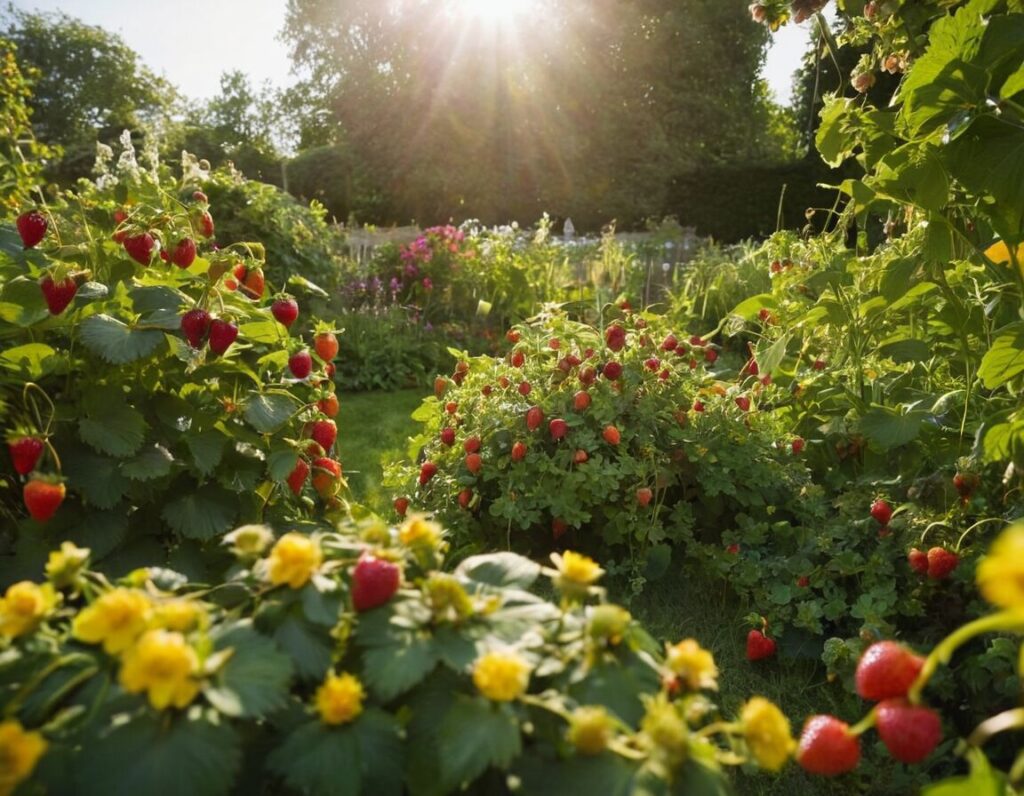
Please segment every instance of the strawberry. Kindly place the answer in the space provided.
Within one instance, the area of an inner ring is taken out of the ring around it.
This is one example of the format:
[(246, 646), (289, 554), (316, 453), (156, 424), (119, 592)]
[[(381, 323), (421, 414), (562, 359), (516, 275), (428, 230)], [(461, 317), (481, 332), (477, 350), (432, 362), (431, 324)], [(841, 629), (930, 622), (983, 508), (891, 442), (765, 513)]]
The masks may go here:
[(156, 243), (154, 237), (147, 232), (135, 235), (126, 237), (123, 242), (123, 247), (132, 259), (144, 266), (149, 266), (156, 248)]
[(470, 453), (465, 458), (465, 465), (471, 474), (476, 475), (482, 470), (482, 457), (477, 453)]
[(469, 372), (470, 366), (468, 362), (464, 361), (459, 361), (456, 366), (455, 371), (458, 374), (465, 374)]
[(336, 366), (332, 363), (327, 363), (324, 369), (324, 373), (328, 380), (333, 380), (336, 372)]
[(49, 477), (42, 478), (36, 477), (26, 483), (23, 489), (23, 497), (24, 503), (31, 517), (38, 522), (46, 522), (52, 518), (64, 500), (66, 492), (64, 484)]
[(749, 397), (745, 396), (738, 396), (735, 400), (736, 404), (742, 412), (749, 412), (751, 404)]
[(618, 324), (612, 324), (606, 329), (605, 336), (605, 341), (607, 346), (611, 351), (616, 352), (620, 351), (625, 346), (626, 334), (625, 328)]
[(870, 513), (879, 525), (884, 526), (888, 525), (893, 514), (893, 510), (890, 504), (885, 499), (877, 499), (871, 506)]
[(802, 437), (797, 437), (791, 442), (791, 447), (793, 454), (798, 455), (804, 451), (805, 445), (805, 441)]
[(560, 341), (556, 338), (552, 338), (548, 344), (550, 349), (555, 350), (559, 350), (561, 346)]
[[(240, 288), (245, 296), (255, 300), (262, 298), (265, 291), (265, 278), (262, 269), (246, 269), (244, 279), (240, 283)], [(237, 274), (237, 268), (235, 273)]]
[(520, 332), (514, 329), (510, 329), (506, 334), (506, 338), (508, 342), (514, 344), (518, 343), (521, 338)]
[(169, 256), (171, 262), (183, 269), (187, 269), (195, 260), (197, 253), (196, 244), (191, 238), (184, 238), (178, 242), (176, 246)]
[(455, 415), (458, 409), (458, 405), (456, 402), (452, 401), (445, 404), (445, 411), (450, 415)]
[(956, 569), (959, 561), (958, 555), (954, 552), (941, 547), (932, 547), (927, 554), (927, 574), (929, 578), (937, 580), (944, 579)]
[(205, 310), (197, 308), (185, 313), (181, 319), (181, 329), (190, 346), (196, 349), (201, 348), (210, 330), (212, 322), (210, 314)]
[(574, 393), (573, 404), (574, 410), (578, 412), (583, 412), (591, 405), (591, 397), (589, 393), (583, 390)]
[(822, 371), (825, 369), (826, 365), (825, 361), (819, 358), (814, 360), (812, 367), (815, 371)]
[(193, 200), (204, 204), (208, 204), (208, 198), (206, 194), (200, 190), (195, 190), (192, 195)]
[(439, 376), (435, 378), (434, 389), (435, 396), (440, 399), (443, 396), (447, 389), (448, 383), (444, 377)]
[(517, 462), (522, 461), (526, 456), (528, 449), (524, 442), (518, 441), (512, 445), (511, 456), (512, 461)]
[(403, 497), (395, 498), (393, 505), (398, 516), (403, 518), (406, 516), (410, 502), (408, 498)]
[(569, 358), (568, 357), (560, 358), (557, 364), (557, 368), (564, 373), (567, 374), (570, 372), (573, 366)]
[(619, 362), (611, 361), (604, 365), (602, 372), (602, 375), (609, 380), (614, 381), (620, 378), (622, 374), (622, 366)]
[(661, 350), (666, 351), (673, 351), (677, 349), (678, 345), (678, 339), (672, 334), (668, 334), (661, 345)]
[(695, 412), (699, 413), (703, 413), (705, 410), (705, 406), (703, 402), (699, 400), (695, 400), (692, 407)]
[(689, 340), (689, 345), (697, 347), (702, 347), (706, 345), (705, 341), (699, 336), (693, 335)]
[(877, 708), (876, 719), (876, 727), (880, 737), (894, 759), (904, 763), (911, 764), (920, 762), (929, 756), (941, 739), (942, 733), (940, 716), (933, 710), (922, 706), (912, 706), (902, 699), (892, 699), (880, 703)]
[(616, 446), (619, 444), (621, 437), (619, 430), (613, 425), (607, 425), (602, 433), (604, 439), (609, 445)]
[(314, 337), (314, 345), (317, 355), (325, 362), (330, 362), (337, 356), (339, 349), (339, 344), (336, 336), (330, 332), (321, 332)]
[(767, 308), (762, 308), (758, 314), (759, 320), (766, 324), (773, 325), (775, 320), (775, 317), (771, 311)]
[(401, 581), (401, 571), (398, 565), (390, 561), (378, 558), (368, 553), (363, 553), (352, 572), (351, 591), (354, 609), (358, 612), (363, 612), (382, 605), (389, 602), (398, 589)]
[(128, 213), (122, 208), (117, 208), (112, 215), (113, 220), (116, 225), (119, 225), (125, 221), (128, 217)]
[(476, 453), (480, 450), (481, 444), (481, 439), (477, 436), (471, 436), (465, 440), (463, 447), (465, 452), (468, 454)]
[(806, 588), (810, 585), (810, 581), (809, 577), (805, 576), (800, 576), (797, 580), (797, 584), (799, 588)]
[(72, 277), (66, 277), (61, 283), (55, 283), (51, 275), (47, 274), (40, 279), (39, 286), (50, 313), (54, 315), (59, 315), (67, 308), (77, 293), (78, 285)]
[(197, 225), (201, 234), (205, 237), (209, 238), (214, 235), (215, 227), (213, 219), (209, 212), (203, 211), (197, 219)]
[(517, 368), (521, 368), (525, 361), (525, 355), (520, 351), (516, 351), (511, 355), (510, 362), (511, 366)]
[(741, 372), (753, 376), (758, 376), (760, 372), (758, 364), (755, 359), (750, 359), (746, 364)]
[(326, 498), (334, 496), (341, 486), (342, 468), (340, 463), (327, 457), (322, 457), (314, 460), (312, 465), (313, 473), (312, 483), (314, 488), (322, 498)]
[(726, 547), (726, 552), (731, 555), (738, 555), (741, 549), (739, 544), (733, 543)]
[(518, 391), (524, 397), (529, 395), (532, 389), (531, 385), (528, 381), (524, 381), (519, 384)]
[(498, 382), (499, 386), (503, 389), (507, 389), (510, 385), (510, 380), (505, 376), (503, 375), (499, 377)]
[(704, 355), (705, 361), (710, 364), (712, 364), (716, 361), (718, 357), (718, 353), (713, 349), (705, 349)]
[(579, 377), (580, 382), (585, 388), (593, 384), (597, 377), (597, 370), (593, 367), (589, 366), (580, 370)]
[(569, 354), (564, 360), (569, 364), (570, 368), (579, 366), (583, 362), (577, 355), (573, 354)]
[(320, 412), (327, 416), (332, 418), (336, 417), (340, 409), (339, 399), (333, 392), (318, 401), (317, 406)]
[(25, 248), (32, 248), (39, 244), (45, 236), (48, 225), (46, 217), (36, 209), (20, 214), (16, 220), (16, 227)]
[(288, 361), (288, 367), (294, 378), (301, 380), (305, 379), (311, 374), (313, 365), (312, 358), (308, 350), (304, 349), (292, 355)]
[(273, 316), (283, 325), (287, 328), (290, 328), (297, 318), (299, 313), (298, 303), (293, 299), (288, 297), (283, 297), (273, 302), (271, 309)]
[(568, 428), (566, 421), (559, 418), (555, 418), (550, 421), (549, 426), (549, 430), (551, 437), (555, 440), (561, 440), (566, 436)]
[(36, 467), (45, 447), (44, 443), (41, 439), (31, 436), (22, 436), (11, 439), (8, 443), (9, 451), (15, 471), (21, 475), (26, 475), (32, 472)]
[(581, 464), (586, 463), (589, 459), (589, 455), (586, 450), (581, 449), (577, 449), (574, 454), (573, 459), (574, 464)]
[(670, 371), (667, 369), (663, 369), (658, 376), (661, 381), (667, 381), (670, 376)]
[(473, 497), (473, 490), (469, 488), (465, 488), (458, 494), (458, 503), (462, 509), (468, 509)]
[(447, 427), (440, 431), (440, 439), (442, 443), (449, 447), (453, 446), (456, 436), (455, 428)]
[(493, 387), (490, 385), (486, 385), (481, 389), (481, 393), (484, 398), (489, 397), (493, 391)]
[(917, 548), (912, 548), (908, 553), (907, 557), (909, 565), (913, 571), (920, 575), (926, 575), (928, 571), (928, 557), (925, 552)]
[(287, 478), (287, 482), (291, 490), (296, 496), (300, 495), (304, 485), (309, 475), (310, 469), (305, 460), (300, 457), (297, 462), (295, 467), (292, 472)]
[(849, 725), (835, 717), (828, 715), (817, 715), (808, 718), (802, 731), (796, 755), (797, 761), (802, 768), (811, 773), (826, 776), (834, 776), (851, 771), (859, 764), (861, 754), (859, 737), (850, 733)]
[(419, 484), (424, 487), (436, 474), (438, 470), (437, 465), (429, 461), (422, 464), (419, 476)]
[(312, 439), (325, 451), (330, 451), (334, 444), (337, 437), (337, 428), (334, 420), (322, 419), (314, 422), (312, 426), (311, 435)]
[(569, 528), (568, 524), (562, 519), (554, 518), (551, 525), (553, 538), (557, 540), (567, 532)]
[(238, 326), (229, 320), (223, 319), (216, 319), (211, 322), (209, 330), (209, 346), (212, 352), (217, 355), (223, 355), (237, 338), (239, 331)]
[(636, 500), (641, 507), (647, 507), (650, 503), (653, 497), (652, 489), (644, 487), (636, 490)]
[(776, 654), (776, 642), (772, 639), (767, 637), (760, 630), (752, 629), (748, 634), (746, 644), (746, 656), (749, 661), (756, 661), (772, 657)]
[(908, 690), (917, 678), (924, 664), (924, 659), (902, 645), (892, 641), (882, 641), (871, 645), (860, 658), (855, 673), (856, 690), (862, 698), (872, 701), (878, 701), (905, 696)]
[(544, 414), (540, 407), (534, 406), (526, 412), (526, 424), (529, 431), (533, 431), (539, 428), (544, 418)]

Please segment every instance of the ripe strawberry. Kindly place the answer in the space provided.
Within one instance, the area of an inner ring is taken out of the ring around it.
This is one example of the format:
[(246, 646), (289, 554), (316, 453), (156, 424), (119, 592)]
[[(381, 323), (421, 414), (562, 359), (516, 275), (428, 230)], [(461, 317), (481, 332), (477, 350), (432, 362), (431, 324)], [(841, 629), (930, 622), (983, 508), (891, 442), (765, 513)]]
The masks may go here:
[(699, 413), (703, 413), (705, 410), (705, 406), (701, 400), (695, 400), (693, 404), (693, 411)]
[(485, 385), (481, 390), (482, 396), (486, 398), (490, 396), (493, 391), (493, 387), (490, 385)]
[(128, 217), (128, 213), (122, 208), (118, 208), (113, 212), (112, 217), (115, 224), (119, 225), (125, 221)]
[(661, 345), (661, 350), (666, 351), (673, 351), (677, 349), (678, 345), (678, 339), (672, 334), (668, 334)]
[(310, 472), (309, 466), (304, 459), (300, 457), (297, 462), (295, 467), (292, 472), (287, 478), (287, 482), (291, 490), (296, 496), (300, 495), (308, 477)]
[(550, 421), (549, 426), (549, 430), (551, 437), (555, 440), (561, 440), (566, 436), (568, 428), (567, 424), (563, 419), (555, 418)]
[(149, 266), (156, 248), (156, 243), (154, 238), (147, 232), (126, 237), (123, 242), (123, 247), (132, 259), (144, 266)]
[(586, 463), (589, 459), (589, 455), (586, 450), (581, 449), (577, 449), (574, 454), (573, 459), (574, 464), (581, 464)]
[(856, 690), (862, 698), (872, 701), (878, 701), (905, 696), (908, 690), (917, 678), (924, 663), (924, 659), (902, 645), (892, 641), (882, 641), (871, 645), (864, 653), (858, 663), (855, 674)]
[(799, 588), (806, 588), (810, 585), (810, 581), (809, 577), (805, 576), (800, 576), (797, 580), (797, 584)]
[(827, 715), (817, 715), (808, 718), (803, 729), (796, 754), (797, 761), (802, 768), (811, 773), (826, 776), (834, 776), (851, 771), (859, 764), (861, 754), (859, 737), (851, 734), (849, 725), (835, 717)]
[(825, 369), (826, 365), (825, 361), (819, 358), (813, 362), (812, 366), (815, 371), (822, 371)]
[(44, 442), (40, 438), (29, 436), (22, 436), (11, 439), (8, 443), (9, 451), (15, 471), (21, 475), (27, 475), (34, 470), (45, 448)]
[(619, 430), (613, 425), (607, 425), (603, 431), (602, 435), (605, 441), (612, 446), (616, 446), (619, 444), (621, 437)]
[(239, 285), (243, 294), (252, 299), (257, 300), (263, 297), (265, 290), (265, 277), (262, 270), (258, 268), (254, 269), (246, 269), (245, 265), (236, 267), (235, 274), (237, 276), (239, 267), (244, 271), (244, 278), (240, 280)]
[(517, 462), (522, 461), (526, 456), (528, 450), (526, 444), (520, 441), (518, 441), (512, 445), (511, 456), (512, 461)]
[(480, 450), (481, 444), (481, 439), (477, 436), (471, 436), (465, 440), (463, 447), (466, 454), (476, 453)]
[(340, 409), (339, 399), (333, 392), (318, 401), (317, 405), (320, 412), (327, 416), (332, 418), (336, 417)]
[(568, 524), (562, 519), (556, 518), (552, 520), (552, 534), (554, 539), (557, 540), (567, 532), (569, 528)]
[(959, 561), (958, 555), (954, 552), (941, 547), (932, 547), (927, 554), (927, 574), (929, 578), (937, 580), (944, 579), (956, 569)]
[(322, 419), (314, 422), (312, 426), (311, 435), (312, 439), (325, 451), (330, 451), (334, 444), (337, 437), (337, 426), (333, 420), (326, 419)]
[(473, 490), (469, 488), (465, 488), (458, 494), (458, 503), (462, 509), (468, 509), (473, 497)]
[(726, 552), (731, 555), (738, 555), (741, 549), (739, 544), (733, 543), (726, 548)]
[(940, 716), (933, 710), (922, 706), (912, 706), (902, 699), (894, 699), (881, 702), (878, 706), (876, 716), (876, 727), (880, 737), (890, 753), (895, 759), (903, 763), (912, 764), (920, 762), (929, 756), (941, 739), (942, 733)]
[(587, 392), (582, 390), (575, 393), (573, 401), (574, 410), (578, 412), (583, 412), (591, 405), (591, 395)]
[(216, 319), (211, 322), (209, 330), (209, 346), (212, 352), (217, 355), (223, 355), (237, 338), (239, 331), (238, 326), (229, 320), (221, 319)]
[(440, 431), (440, 439), (442, 443), (449, 447), (453, 446), (456, 436), (455, 428), (447, 427)]
[(561, 346), (560, 341), (556, 338), (550, 339), (548, 344), (550, 349), (555, 350), (559, 350)]
[(458, 403), (452, 401), (445, 404), (445, 411), (450, 415), (455, 415), (458, 409)]
[(298, 303), (293, 299), (285, 297), (274, 301), (271, 307), (271, 311), (276, 320), (289, 329), (297, 318), (299, 313)]
[(67, 308), (77, 293), (78, 285), (72, 277), (66, 277), (61, 283), (55, 283), (49, 273), (39, 280), (40, 288), (49, 311), (53, 315), (59, 315)]
[(747, 374), (753, 376), (758, 376), (760, 372), (758, 362), (754, 359), (752, 359), (747, 362), (742, 371), (742, 373)]
[(608, 380), (614, 381), (620, 378), (622, 374), (622, 365), (614, 360), (605, 364), (601, 374)]
[(908, 553), (908, 563), (913, 571), (920, 575), (926, 575), (928, 571), (928, 557), (926, 553), (917, 548), (912, 548)]
[(544, 414), (540, 407), (532, 406), (526, 413), (526, 424), (529, 431), (533, 431), (539, 428), (544, 418)]
[(395, 498), (393, 505), (398, 516), (404, 518), (407, 513), (410, 501), (404, 497)]
[(804, 450), (805, 444), (805, 440), (800, 437), (796, 437), (792, 442), (791, 446), (794, 454), (799, 455)]
[(332, 363), (327, 363), (324, 369), (325, 375), (328, 380), (333, 380), (336, 372), (336, 366)]
[(521, 368), (525, 361), (525, 355), (520, 351), (516, 351), (511, 355), (510, 362), (513, 367), (517, 368)]
[(308, 350), (304, 349), (290, 356), (288, 362), (288, 366), (290, 371), (295, 378), (300, 380), (305, 379), (311, 374), (313, 365), (312, 358)]
[(613, 324), (607, 327), (605, 334), (605, 341), (607, 346), (611, 351), (616, 352), (620, 351), (625, 346), (626, 334), (625, 328), (618, 324)]
[(718, 357), (718, 353), (713, 349), (705, 349), (704, 355), (705, 361), (710, 364), (712, 364), (716, 361)]
[(197, 225), (201, 234), (205, 237), (209, 238), (214, 235), (215, 227), (212, 217), (207, 211), (203, 211), (197, 219)]
[(893, 514), (893, 510), (890, 504), (883, 499), (878, 499), (872, 505), (870, 509), (870, 514), (876, 521), (880, 525), (884, 526), (888, 525)]
[(570, 372), (573, 366), (569, 358), (565, 357), (558, 360), (557, 364), (557, 368), (564, 373), (567, 374)]
[(190, 346), (197, 349), (202, 347), (210, 330), (212, 322), (210, 314), (205, 310), (197, 308), (185, 313), (181, 319), (181, 329)]
[(584, 387), (587, 387), (593, 384), (597, 377), (597, 370), (593, 367), (589, 366), (580, 370), (579, 376), (579, 380)]
[(419, 484), (424, 487), (436, 474), (438, 470), (437, 466), (433, 462), (427, 461), (422, 464), (419, 476)]
[(767, 637), (760, 630), (752, 629), (748, 634), (746, 644), (746, 656), (749, 661), (755, 661), (760, 660), (774, 656), (776, 652), (776, 642), (772, 639)]
[(440, 399), (443, 396), (447, 389), (448, 381), (443, 377), (439, 376), (435, 378), (434, 389), (435, 396)]
[(776, 260), (771, 263), (770, 268), (770, 272), (774, 274), (782, 272), (782, 263)]
[(749, 412), (751, 404), (749, 397), (745, 396), (738, 396), (735, 400), (736, 404), (742, 412)]
[(775, 319), (773, 314), (770, 310), (766, 308), (762, 308), (758, 314), (759, 320), (767, 324), (772, 325)]
[(455, 372), (459, 374), (465, 374), (469, 372), (470, 366), (468, 362), (464, 361), (459, 361), (456, 366)]
[(204, 204), (208, 203), (208, 198), (206, 194), (200, 190), (195, 190), (192, 195), (193, 200)]
[(702, 347), (706, 345), (705, 341), (701, 337), (694, 335), (689, 340), (689, 345), (697, 347)]
[(330, 362), (334, 360), (338, 353), (339, 349), (339, 344), (336, 336), (330, 332), (321, 332), (314, 337), (314, 345), (317, 355), (325, 362)]
[(401, 579), (401, 570), (395, 563), (364, 553), (360, 558), (352, 572), (351, 591), (354, 609), (359, 613), (386, 604), (398, 590)]
[(312, 465), (313, 473), (312, 483), (314, 488), (321, 497), (325, 498), (332, 497), (337, 493), (341, 486), (342, 468), (340, 463), (327, 457), (322, 457), (314, 460)]
[(514, 344), (518, 343), (521, 338), (520, 332), (514, 329), (510, 329), (506, 334), (506, 338), (508, 342)]
[(36, 209), (20, 214), (16, 220), (16, 227), (25, 248), (32, 248), (39, 244), (45, 236), (48, 225), (46, 217)]
[(46, 522), (52, 518), (64, 500), (66, 492), (64, 484), (58, 481), (47, 478), (36, 477), (27, 482), (23, 489), (23, 497), (24, 503), (31, 517), (38, 522)]
[(974, 473), (963, 473), (957, 472), (953, 478), (953, 483), (954, 487), (960, 496), (963, 502), (967, 502), (980, 483), (980, 477)]
[(670, 376), (670, 371), (666, 368), (661, 371), (658, 376), (661, 381), (667, 381)]
[(523, 397), (528, 396), (532, 389), (530, 382), (524, 381), (519, 384), (518, 391)]
[(174, 249), (169, 256), (171, 261), (180, 268), (185, 269), (192, 265), (197, 255), (196, 243), (190, 238), (184, 238), (179, 241)]
[(570, 354), (564, 359), (570, 367), (576, 367), (582, 364), (582, 360), (575, 354)]
[(477, 453), (470, 453), (465, 458), (465, 465), (471, 474), (476, 475), (482, 470), (482, 457)]
[(647, 507), (650, 503), (653, 497), (652, 489), (644, 487), (636, 490), (636, 499), (640, 506)]

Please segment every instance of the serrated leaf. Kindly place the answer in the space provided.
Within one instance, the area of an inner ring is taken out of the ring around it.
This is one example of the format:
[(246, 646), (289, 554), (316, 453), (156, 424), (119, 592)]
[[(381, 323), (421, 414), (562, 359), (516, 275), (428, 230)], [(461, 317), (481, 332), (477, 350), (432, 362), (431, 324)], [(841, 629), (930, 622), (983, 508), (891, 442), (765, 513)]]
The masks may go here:
[(902, 414), (884, 407), (871, 408), (860, 420), (858, 426), (860, 432), (880, 450), (889, 450), (915, 440), (920, 432), (921, 426), (928, 414), (924, 411), (914, 410)]
[(31, 343), (10, 348), (0, 354), (0, 366), (10, 370), (27, 380), (36, 380), (47, 374), (61, 361), (58, 352), (50, 346), (43, 343)]
[(181, 307), (187, 301), (187, 297), (179, 291), (168, 286), (143, 286), (132, 289), (129, 294), (132, 300), (133, 308), (138, 314), (162, 310), (174, 312), (177, 316)]
[(91, 453), (84, 448), (62, 451), (62, 461), (69, 488), (81, 494), (87, 503), (102, 509), (111, 509), (119, 503), (129, 487), (129, 483), (120, 470), (120, 464), (117, 460)]
[(50, 317), (38, 283), (23, 277), (18, 277), (4, 285), (0, 294), (0, 320), (22, 327), (30, 326)]
[(86, 416), (79, 421), (79, 436), (88, 444), (99, 452), (120, 458), (124, 458), (134, 455), (143, 444), (148, 427), (141, 413), (129, 405), (119, 391), (111, 389), (102, 389), (90, 392), (84, 402), (84, 409)]
[(474, 556), (462, 561), (455, 572), (457, 576), (480, 583), (498, 587), (511, 586), (523, 589), (529, 588), (540, 574), (540, 566), (529, 559), (514, 553), (505, 552)]
[(928, 341), (912, 338), (907, 338), (888, 343), (881, 346), (878, 351), (880, 355), (893, 359), (896, 363), (903, 363), (929, 360), (933, 354), (933, 347)]
[(330, 727), (318, 721), (313, 721), (302, 725), (289, 735), (283, 745), (272, 751), (267, 764), (282, 776), (290, 786), (300, 792), (325, 796), (359, 796), (362, 783), (362, 769), (359, 752), (359, 739), (352, 726)]
[(1002, 331), (982, 359), (978, 374), (987, 389), (994, 389), (1005, 384), (1020, 373), (1024, 373), (1024, 324), (1017, 324)]
[(205, 431), (188, 434), (185, 438), (186, 445), (191, 453), (195, 467), (204, 476), (208, 476), (215, 470), (222, 460), (228, 441), (227, 437), (217, 429), (210, 429)]
[(521, 742), (519, 724), (513, 713), (505, 706), (492, 704), (481, 698), (458, 698), (445, 717), (439, 729), (439, 742), (442, 780), (444, 787), (450, 790), (458, 790), (477, 779), (489, 766), (506, 769), (521, 752)]
[(165, 505), (161, 515), (169, 527), (184, 537), (203, 541), (209, 540), (228, 532), (232, 528), (237, 508), (235, 496), (217, 486), (209, 485), (187, 493), (169, 502)]
[(298, 453), (293, 449), (289, 448), (271, 453), (268, 458), (268, 471), (271, 478), (278, 482), (283, 482), (294, 470), (297, 464), (299, 458)]
[(157, 349), (165, 337), (161, 331), (132, 329), (117, 319), (104, 314), (88, 317), (80, 326), (81, 339), (87, 348), (110, 364), (126, 364), (151, 356)]
[(278, 643), (290, 656), (298, 674), (306, 679), (318, 680), (323, 678), (330, 665), (332, 648), (327, 628), (312, 625), (299, 614), (292, 613), (275, 629), (274, 638)]
[(169, 474), (174, 462), (174, 457), (166, 448), (160, 445), (153, 445), (122, 464), (121, 470), (130, 480), (147, 481), (159, 479)]
[(221, 626), (212, 634), (215, 651), (233, 650), (227, 662), (204, 691), (211, 703), (221, 712), (234, 717), (260, 718), (281, 708), (287, 703), (292, 672), (291, 659), (279, 650), (273, 641), (255, 631), (249, 619), (226, 626)]
[(255, 429), (261, 433), (267, 434), (276, 432), (288, 422), (299, 407), (299, 401), (289, 394), (277, 393), (262, 393), (251, 392), (246, 400), (244, 414), (245, 420)]
[(241, 324), (239, 328), (239, 338), (252, 343), (271, 344), (279, 342), (284, 338), (280, 331), (281, 328), (276, 321), (257, 321), (248, 323)]
[(308, 620), (312, 623), (332, 628), (338, 623), (343, 599), (342, 591), (337, 587), (336, 582), (327, 578), (314, 578), (300, 591), (303, 612)]
[(411, 634), (403, 634), (402, 643), (391, 646), (374, 647), (365, 652), (364, 657), (363, 680), (383, 702), (387, 702), (404, 693), (418, 684), (430, 673), (437, 664), (438, 656), (431, 639)]
[(607, 753), (595, 756), (587, 757), (578, 755), (563, 759), (546, 759), (525, 756), (518, 761), (513, 772), (523, 780), (522, 792), (537, 796), (564, 796), (571, 793), (589, 794), (605, 796), (634, 796), (633, 781), (636, 766), (616, 754)]

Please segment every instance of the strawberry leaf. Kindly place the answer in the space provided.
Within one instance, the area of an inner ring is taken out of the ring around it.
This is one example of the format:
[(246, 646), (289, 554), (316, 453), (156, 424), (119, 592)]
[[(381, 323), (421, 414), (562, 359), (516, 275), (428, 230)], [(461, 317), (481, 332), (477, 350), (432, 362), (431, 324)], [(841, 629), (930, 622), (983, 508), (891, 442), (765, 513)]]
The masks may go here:
[(144, 330), (132, 329), (122, 322), (105, 314), (99, 314), (88, 318), (82, 322), (80, 329), (81, 339), (88, 349), (110, 364), (127, 364), (147, 357), (154, 353), (164, 340), (164, 334), (156, 330)]
[(481, 698), (461, 697), (448, 712), (439, 729), (441, 770), (442, 783), (446, 790), (458, 790), (465, 784), (473, 782), (490, 766), (506, 768), (521, 751), (521, 743), (519, 723), (514, 714), (505, 706), (496, 706)]
[(183, 490), (185, 494), (165, 505), (161, 515), (169, 527), (183, 537), (201, 540), (212, 539), (230, 530), (236, 511), (235, 501), (232, 494), (218, 487), (210, 485), (196, 490)]
[(292, 673), (291, 659), (279, 650), (272, 640), (258, 633), (253, 629), (251, 621), (246, 620), (218, 628), (212, 635), (215, 651), (232, 650), (227, 662), (204, 691), (205, 695), (220, 712), (233, 717), (263, 717), (281, 708), (286, 704)]

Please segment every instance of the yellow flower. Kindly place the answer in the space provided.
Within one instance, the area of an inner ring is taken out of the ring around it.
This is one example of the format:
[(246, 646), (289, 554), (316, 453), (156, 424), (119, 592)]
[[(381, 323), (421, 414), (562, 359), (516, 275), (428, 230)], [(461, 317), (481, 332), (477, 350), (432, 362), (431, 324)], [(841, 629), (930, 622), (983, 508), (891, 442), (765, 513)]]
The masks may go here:
[(676, 707), (662, 693), (654, 697), (645, 697), (646, 712), (640, 726), (642, 735), (649, 745), (662, 752), (672, 764), (680, 763), (686, 756), (689, 743), (689, 732)]
[(400, 527), (399, 537), (403, 545), (410, 547), (421, 547), (436, 548), (442, 537), (442, 529), (440, 525), (427, 519), (421, 515), (413, 515)]
[(149, 624), (153, 614), (152, 604), (145, 593), (132, 589), (118, 588), (104, 594), (78, 614), (73, 621), (72, 632), (75, 639), (92, 644), (102, 643), (107, 654), (119, 654), (132, 645), (137, 637), (143, 633)]
[(560, 573), (557, 583), (561, 589), (566, 585), (586, 587), (592, 585), (604, 574), (604, 570), (594, 561), (590, 558), (572, 551), (567, 551), (563, 554), (553, 553), (551, 559)]
[(577, 708), (571, 716), (568, 734), (568, 739), (580, 753), (587, 755), (596, 755), (601, 753), (607, 746), (613, 735), (613, 723), (605, 708), (597, 706)]
[(264, 525), (254, 524), (241, 526), (225, 536), (223, 540), (224, 544), (231, 545), (233, 554), (241, 558), (251, 558), (261, 555), (273, 541), (273, 534), (270, 528)]
[(45, 568), (46, 577), (58, 587), (68, 586), (73, 582), (85, 565), (90, 555), (90, 550), (86, 548), (79, 548), (74, 543), (66, 541), (62, 543), (59, 551), (51, 551)]
[(15, 638), (33, 631), (38, 625), (53, 609), (57, 596), (51, 584), (39, 585), (29, 581), (23, 581), (10, 585), (0, 603), (0, 635), (10, 638)]
[(205, 627), (208, 619), (206, 610), (201, 603), (186, 599), (173, 599), (157, 604), (156, 609), (155, 623), (169, 630), (185, 633), (197, 628)]
[(992, 545), (987, 555), (979, 564), (976, 571), (976, 582), (983, 596), (994, 605), (1005, 608), (1024, 608), (1024, 523), (1019, 523), (1012, 526), (1002, 533)]
[(786, 764), (796, 745), (791, 733), (790, 723), (787, 718), (777, 706), (768, 700), (761, 697), (753, 697), (742, 708), (740, 718), (748, 747), (755, 760), (760, 767), (769, 771), (778, 771)]
[(199, 692), (199, 685), (196, 678), (199, 672), (199, 661), (196, 652), (186, 641), (183, 634), (156, 629), (145, 633), (136, 644), (125, 652), (119, 676), (120, 683), (128, 693), (147, 692), (149, 701), (155, 709), (162, 710), (172, 705), (177, 708), (183, 708), (190, 704)]
[(473, 603), (466, 591), (455, 576), (445, 573), (432, 573), (425, 583), (425, 590), (435, 621), (457, 621), (471, 616), (474, 610)]
[(274, 544), (268, 559), (268, 573), (271, 583), (276, 586), (286, 584), (293, 589), (302, 588), (310, 579), (321, 563), (322, 559), (321, 551), (316, 541), (300, 533), (287, 533)]
[(41, 734), (35, 731), (25, 731), (19, 722), (12, 720), (0, 722), (0, 796), (10, 796), (21, 782), (30, 776), (40, 758), (46, 751), (48, 744)]
[(695, 639), (686, 639), (674, 645), (666, 645), (666, 657), (668, 666), (680, 679), (682, 686), (691, 691), (706, 689), (716, 690), (718, 671), (712, 654), (701, 647)]
[(356, 719), (362, 712), (365, 693), (360, 681), (348, 672), (338, 676), (331, 673), (316, 692), (315, 701), (316, 707), (323, 722), (330, 725), (346, 724)]
[[(998, 240), (986, 250), (985, 254), (987, 258), (996, 264), (1010, 266), (1012, 261), (1009, 247), (1003, 240)], [(1024, 244), (1021, 244), (1018, 248), (1016, 253), (1017, 261), (1021, 271), (1022, 276), (1024, 276)]]
[(521, 696), (528, 688), (531, 666), (514, 652), (492, 652), (484, 655), (476, 661), (473, 671), (473, 681), (478, 690), (489, 699), (500, 702), (510, 702)]

